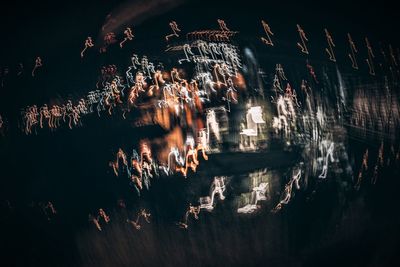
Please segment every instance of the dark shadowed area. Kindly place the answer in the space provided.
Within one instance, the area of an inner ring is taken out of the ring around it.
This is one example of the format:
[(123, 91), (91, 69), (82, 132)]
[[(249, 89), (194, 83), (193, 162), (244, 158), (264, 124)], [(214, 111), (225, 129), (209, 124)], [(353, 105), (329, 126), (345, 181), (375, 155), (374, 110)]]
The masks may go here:
[[(61, 127), (55, 131), (39, 129), (28, 136), (22, 130), (21, 109), (35, 103), (57, 104), (63, 99), (79, 99), (96, 86), (102, 66), (116, 64), (121, 71), (129, 66), (132, 53), (146, 55), (155, 62), (164, 62), (166, 67), (178, 65), (175, 58), (166, 52), (165, 35), (171, 32), (168, 23), (173, 20), (179, 24), (183, 36), (191, 31), (218, 28), (217, 19), (223, 19), (231, 30), (239, 32), (235, 42), (244, 56), (245, 47), (250, 49), (265, 73), (264, 88), (271, 88), (275, 64), (282, 63), (293, 88), (300, 88), (302, 79), (308, 74), (304, 57), (298, 53), (296, 24), (301, 24), (309, 38), (310, 58), (319, 74), (325, 75), (318, 88), (329, 99), (336, 99), (333, 88), (338, 87), (336, 71), (340, 70), (349, 89), (348, 97), (352, 102), (357, 90), (381, 93), (390, 86), (392, 103), (399, 103), (399, 71), (393, 66), (392, 77), (376, 64), (380, 76), (370, 77), (365, 60), (367, 53), (363, 40), (367, 35), (376, 50), (376, 62), (385, 62), (379, 47), (399, 47), (398, 24), (398, 7), (388, 1), (260, 1), (162, 0), (134, 1), (99, 0), (95, 1), (10, 1), (0, 3), (0, 26), (2, 34), (0, 45), (0, 61), (2, 85), (0, 89), (0, 113), (5, 122), (0, 135), (0, 266), (397, 266), (400, 245), (399, 186), (399, 160), (395, 155), (399, 146), (399, 128), (386, 130), (394, 135), (360, 135), (355, 127), (342, 124), (344, 130), (332, 131), (333, 139), (340, 140), (353, 173), (345, 172), (345, 167), (334, 161), (328, 179), (310, 179), (306, 187), (296, 192), (290, 203), (277, 213), (271, 212), (279, 200), (292, 167), (301, 160), (307, 162), (302, 146), (287, 146), (283, 140), (268, 136), (265, 146), (256, 151), (242, 152), (232, 151), (233, 141), (225, 142), (218, 153), (210, 153), (208, 161), (201, 158), (197, 172), (185, 178), (181, 175), (161, 176), (152, 180), (150, 190), (143, 190), (140, 196), (121, 177), (116, 177), (108, 164), (120, 146), (127, 152), (138, 146), (141, 139), (163, 138), (168, 133), (158, 125), (134, 127), (134, 111), (123, 120), (120, 109), (113, 115), (93, 113), (82, 119), (82, 126), (71, 129)], [(237, 214), (238, 196), (248, 191), (247, 180), (250, 174), (264, 169), (268, 170), (273, 188), (267, 200), (256, 214)], [(197, 202), (200, 196), (207, 195), (214, 176), (229, 176), (225, 201), (219, 201), (212, 212), (201, 211), (198, 221), (190, 217), (188, 230), (177, 226), (189, 204)], [(100, 42), (109, 31), (122, 36), (125, 27), (134, 28), (134, 39), (121, 48), (116, 44), (101, 55), (97, 49), (88, 50), (82, 60), (80, 53), (88, 36)], [(385, 146), (385, 164), (375, 185), (365, 180), (358, 191), (352, 184), (357, 176), (365, 149), (369, 149), (370, 167), (366, 173), (371, 176), (382, 141)], [(325, 26), (335, 36), (338, 65), (327, 61), (325, 50)], [(360, 70), (353, 72), (348, 62), (348, 31), (358, 45)], [(88, 219), (88, 214), (96, 212), (103, 207), (112, 220), (99, 232)], [(151, 211), (151, 221), (138, 230), (126, 222), (126, 218), (134, 218), (141, 207)], [(266, 47), (259, 39), (265, 34), (260, 23), (262, 19), (267, 20), (274, 32), (275, 50)], [(260, 69), (251, 70), (251, 56), (243, 57), (248, 88), (256, 87), (255, 76)], [(57, 215), (49, 221), (37, 204), (51, 201), (57, 209)], [(43, 59), (43, 65), (32, 78), (31, 73), (37, 55)], [(245, 107), (232, 107), (232, 117), (243, 114)], [(126, 204), (126, 209), (117, 205), (122, 198)], [(21, 62), (24, 66), (22, 75), (17, 75)], [(397, 109), (391, 116), (397, 120), (400, 116)], [(344, 116), (351, 117), (350, 107)]]

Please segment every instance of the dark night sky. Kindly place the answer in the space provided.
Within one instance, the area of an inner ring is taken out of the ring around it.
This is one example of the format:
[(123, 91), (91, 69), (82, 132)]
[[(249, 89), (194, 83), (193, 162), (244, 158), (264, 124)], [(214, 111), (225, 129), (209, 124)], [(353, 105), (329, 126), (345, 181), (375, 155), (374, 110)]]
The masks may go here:
[[(11, 73), (20, 61), (24, 64), (27, 75), (21, 79), (11, 79), (0, 91), (0, 113), (9, 115), (14, 125), (20, 108), (35, 103), (42, 104), (58, 97), (65, 99), (70, 96), (75, 100), (94, 88), (100, 67), (109, 64), (126, 65), (132, 52), (142, 55), (156, 56), (165, 48), (164, 35), (169, 32), (168, 21), (177, 20), (183, 33), (200, 29), (217, 28), (217, 19), (224, 19), (231, 30), (238, 30), (243, 41), (255, 42), (263, 33), (260, 20), (265, 18), (271, 26), (281, 50), (289, 49), (295, 50), (297, 38), (296, 24), (300, 23), (309, 35), (312, 56), (319, 57), (325, 44), (323, 29), (327, 26), (336, 41), (338, 53), (345, 58), (347, 46), (346, 33), (350, 31), (361, 52), (365, 53), (364, 37), (368, 36), (373, 46), (378, 47), (379, 41), (399, 47), (400, 41), (397, 33), (398, 10), (389, 0), (377, 1), (263, 1), (249, 0), (241, 1), (189, 0), (165, 13), (154, 16), (148, 11), (149, 18), (138, 24), (133, 23), (135, 38), (124, 49), (112, 48), (110, 53), (101, 55), (93, 50), (82, 60), (79, 54), (88, 35), (96, 40), (107, 15), (120, 5), (122, 1), (110, 0), (75, 1), (2, 1), (0, 9), (1, 46), (0, 53), (0, 67), (9, 66)], [(6, 150), (0, 151), (1, 169), (1, 193), (10, 198), (18, 198), (24, 205), (32, 200), (38, 201), (53, 199), (70, 218), (63, 224), (86, 224), (88, 210), (100, 207), (113, 207), (113, 201), (131, 189), (115, 184), (107, 162), (119, 145), (123, 144), (130, 150), (135, 145), (134, 141), (150, 133), (119, 125), (119, 120), (112, 116), (99, 118), (92, 116), (84, 120), (85, 127), (70, 130), (63, 129), (53, 133), (44, 131), (38, 135), (26, 136), (15, 126), (1, 144)], [(10, 238), (16, 248), (22, 239), (28, 248), (36, 246), (36, 240), (42, 237), (29, 236), (29, 229), (41, 234), (41, 228), (33, 222), (27, 226), (20, 221), (19, 239)], [(380, 233), (377, 229), (371, 239), (365, 234), (359, 243), (347, 244), (345, 238), (335, 245), (342, 245), (350, 251), (354, 249), (361, 255), (365, 250), (356, 248), (365, 239), (385, 243), (380, 237)], [(396, 194), (394, 185), (392, 188), (380, 188), (379, 196), (386, 196), (380, 200), (376, 197), (369, 200), (380, 215), (380, 205), (384, 206), (389, 198), (385, 190), (390, 189), (389, 194)], [(50, 236), (48, 240), (65, 238), (73, 244), (60, 242), (61, 246), (55, 250), (65, 258), (63, 245), (70, 248), (75, 246), (72, 227), (68, 226), (72, 237), (68, 237), (69, 231), (59, 237)], [(44, 65), (35, 79), (29, 76), (37, 55), (42, 57)], [(329, 215), (329, 209), (314, 203), (318, 211), (314, 217), (318, 219), (319, 213)], [(329, 259), (331, 251), (327, 248), (321, 248), (322, 259)], [(172, 185), (162, 184), (155, 188), (166, 195), (164, 186), (174, 189)], [(390, 222), (392, 216), (398, 218), (398, 214), (390, 214), (384, 222)], [(361, 216), (350, 224), (362, 224)], [(138, 3), (147, 1), (132, 1), (132, 11)], [(313, 208), (308, 206), (306, 212), (310, 213)], [(304, 215), (303, 222), (305, 226), (308, 222)], [(368, 243), (368, 252), (374, 247)], [(53, 247), (50, 243), (43, 248)], [(162, 205), (163, 199), (156, 199)], [(325, 199), (324, 190), (320, 195)], [(291, 220), (293, 226), (297, 221)], [(29, 238), (25, 240), (25, 232)], [(176, 184), (183, 183), (180, 179)], [(245, 223), (252, 225), (253, 221)]]
[[(165, 17), (166, 21), (173, 19), (180, 21), (181, 28), (198, 27), (198, 26), (209, 27), (220, 17), (225, 19), (232, 28), (239, 29), (243, 33), (259, 31), (259, 19), (264, 18), (274, 26), (276, 34), (283, 39), (289, 39), (295, 24), (300, 22), (306, 29), (313, 27), (316, 31), (326, 26), (333, 32), (340, 34), (350, 31), (361, 37), (368, 34), (375, 41), (385, 41), (396, 42), (395, 30), (398, 23), (396, 19), (397, 10), (390, 1), (255, 1), (205, 1), (187, 0), (175, 11), (170, 11)], [(46, 54), (50, 48), (72, 48), (76, 45), (81, 45), (87, 35), (96, 35), (101, 27), (106, 16), (123, 1), (100, 0), (96, 1), (20, 1), (2, 2), (1, 12), (2, 44), (1, 59), (5, 58), (9, 61), (27, 60), (37, 54)], [(166, 30), (164, 25), (157, 25), (153, 30), (162, 32)], [(132, 1), (133, 3), (147, 1)], [(149, 23), (148, 19), (145, 23)]]
[[(0, 53), (0, 65), (9, 67), (11, 71), (21, 62), (29, 72), (32, 68), (36, 57), (41, 56), (44, 63), (42, 80), (30, 81), (17, 85), (19, 93), (24, 93), (26, 99), (19, 98), (19, 104), (15, 97), (4, 97), (13, 101), (13, 109), (29, 104), (32, 100), (42, 102), (58, 95), (65, 96), (69, 94), (86, 92), (88, 87), (92, 87), (100, 66), (128, 59), (131, 51), (141, 54), (156, 55), (165, 45), (163, 38), (169, 30), (168, 22), (175, 19), (184, 33), (194, 30), (217, 27), (216, 19), (221, 18), (225, 20), (230, 28), (239, 31), (241, 38), (257, 43), (257, 38), (263, 34), (260, 22), (261, 18), (267, 20), (274, 32), (279, 47), (286, 49), (295, 49), (298, 36), (295, 25), (300, 23), (310, 39), (311, 56), (322, 55), (325, 42), (323, 28), (327, 27), (333, 36), (337, 47), (337, 53), (347, 57), (347, 45), (346, 32), (351, 33), (361, 53), (365, 52), (364, 37), (368, 36), (377, 54), (380, 42), (386, 44), (392, 43), (396, 48), (399, 40), (395, 32), (397, 22), (396, 18), (397, 10), (387, 1), (342, 1), (338, 2), (294, 1), (287, 2), (273, 1), (207, 1), (187, 0), (163, 14), (152, 16), (153, 11), (145, 12), (141, 24), (133, 23), (135, 39), (123, 52), (117, 52), (124, 57), (111, 57), (107, 55), (97, 55), (83, 61), (78, 57), (87, 36), (92, 36), (94, 40), (99, 39), (100, 30), (108, 14), (114, 14), (115, 9), (121, 6), (121, 1), (100, 0), (96, 1), (24, 1), (2, 2), (0, 21), (2, 32), (2, 39)], [(130, 7), (134, 12), (144, 1), (131, 1)], [(32, 96), (31, 91), (42, 91)], [(126, 26), (133, 26), (129, 22)]]

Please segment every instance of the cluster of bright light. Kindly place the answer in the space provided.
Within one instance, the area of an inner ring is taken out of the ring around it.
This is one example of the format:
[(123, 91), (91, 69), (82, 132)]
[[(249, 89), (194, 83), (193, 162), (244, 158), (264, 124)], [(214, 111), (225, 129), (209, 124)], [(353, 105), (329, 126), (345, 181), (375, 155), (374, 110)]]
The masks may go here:
[(227, 26), (224, 20), (218, 19), (217, 21), (219, 26), (219, 30), (200, 30), (188, 33), (186, 37), (190, 40), (204, 40), (212, 42), (218, 41), (219, 42), (229, 42), (233, 36), (239, 33), (235, 31), (231, 31)]
[(138, 213), (135, 220), (133, 220), (127, 219), (127, 222), (131, 224), (136, 230), (140, 230), (141, 228), (140, 219), (143, 218), (148, 223), (150, 223), (150, 218), (151, 214), (150, 213), (145, 210), (147, 209), (141, 209)]
[[(139, 195), (144, 188), (149, 190), (152, 178), (162, 175), (168, 176), (179, 174), (186, 178), (190, 172), (196, 172), (200, 164), (199, 153), (208, 161), (207, 153), (218, 151), (218, 145), (222, 144), (227, 127), (225, 123), (232, 105), (239, 102), (240, 90), (245, 87), (240, 85), (242, 64), (237, 47), (227, 42), (237, 33), (231, 31), (223, 20), (218, 20), (219, 30), (194, 31), (186, 36), (195, 41), (176, 46), (168, 45), (166, 51), (180, 51), (183, 56), (176, 62), (178, 67), (194, 64), (194, 75), (189, 78), (183, 68), (176, 67), (166, 70), (161, 62), (156, 65), (145, 56), (131, 55), (131, 64), (121, 75), (114, 65), (103, 68), (95, 90), (91, 91), (78, 101), (68, 100), (63, 104), (53, 105), (32, 105), (22, 111), (25, 134), (31, 134), (37, 127), (55, 129), (65, 123), (71, 129), (81, 123), (82, 117), (97, 111), (98, 116), (105, 110), (110, 116), (116, 108), (123, 111), (123, 118), (132, 109), (139, 110), (140, 117), (135, 126), (157, 123), (170, 133), (179, 128), (183, 135), (174, 142), (164, 141), (162, 150), (167, 151), (163, 156), (159, 150), (153, 157), (152, 146), (158, 141), (150, 140), (141, 140), (138, 151), (134, 149), (130, 155), (120, 148), (110, 166), (116, 176), (126, 175), (132, 186)], [(265, 119), (262, 103), (249, 102), (244, 118), (245, 122), (239, 134), (241, 139), (249, 139), (250, 148), (257, 150), (257, 138), (267, 133), (261, 126), (272, 126), (275, 136), (285, 141), (286, 145), (297, 144), (304, 148), (303, 155), (308, 161), (308, 165), (301, 164), (292, 170), (290, 179), (285, 185), (279, 200), (272, 212), (277, 212), (291, 201), (296, 190), (300, 190), (300, 184), (306, 186), (308, 176), (301, 179), (306, 172), (324, 180), (333, 174), (331, 169), (343, 144), (332, 138), (333, 126), (337, 126), (319, 92), (313, 92), (312, 85), (320, 83), (314, 68), (307, 59), (306, 66), (312, 82), (302, 80), (300, 97), (289, 81), (281, 64), (276, 64), (271, 99), (275, 107), (272, 120)], [(371, 105), (366, 99), (368, 95), (356, 91), (354, 98), (352, 120), (356, 126), (366, 129), (369, 124), (379, 118), (384, 129), (384, 122), (399, 125), (399, 118), (390, 114), (386, 106), (393, 102), (384, 101)], [(210, 187), (210, 195), (199, 198), (198, 205), (190, 204), (178, 226), (188, 228), (190, 218), (199, 219), (200, 210), (213, 211), (218, 197), (222, 202), (226, 196), (227, 177), (214, 177)], [(241, 204), (236, 211), (242, 214), (250, 214), (261, 210), (261, 200), (266, 202), (270, 183), (264, 180), (251, 185), (246, 196), (251, 195), (251, 200)], [(101, 232), (103, 223), (110, 223), (110, 218), (102, 208), (96, 216), (89, 215), (89, 219)], [(363, 156), (355, 187), (359, 189), (368, 170), (368, 148)], [(384, 165), (384, 147), (383, 142), (378, 153), (371, 184), (375, 184), (379, 173)], [(327, 44), (325, 50), (330, 60), (336, 62), (334, 41), (330, 33), (325, 29)], [(126, 220), (136, 229), (141, 229), (141, 218), (149, 223), (150, 213), (141, 208), (135, 220)], [(307, 46), (308, 40), (305, 31), (297, 24), (300, 40), (297, 45), (302, 53), (309, 55)], [(266, 21), (261, 21), (265, 34), (261, 39), (265, 45), (274, 46), (272, 38), (274, 34)], [(175, 20), (169, 23), (171, 31), (165, 38), (167, 42), (180, 37), (181, 30)], [(109, 46), (117, 42), (116, 35), (112, 32), (105, 34), (100, 52), (105, 53)], [(366, 37), (368, 57), (366, 61), (371, 75), (375, 75), (373, 50)], [(348, 34), (352, 67), (358, 70), (356, 45)], [(134, 38), (132, 28), (125, 28), (123, 40), (118, 43), (120, 47)], [(91, 37), (87, 37), (81, 54), (82, 59), (87, 50), (95, 46)], [(41, 57), (37, 57), (31, 76), (43, 65)], [(47, 204), (42, 208), (52, 214), (56, 213), (53, 205)], [(390, 57), (393, 64), (398, 65), (392, 48), (390, 46)], [(397, 101), (391, 110), (395, 115), (398, 110)], [(0, 115), (0, 129), (4, 125)], [(400, 151), (395, 158), (400, 159)]]
[(214, 177), (210, 187), (210, 195), (205, 197), (199, 197), (199, 205), (195, 206), (190, 203), (188, 208), (184, 215), (183, 220), (176, 223), (180, 228), (187, 229), (189, 226), (189, 217), (191, 214), (193, 218), (197, 220), (200, 218), (198, 216), (202, 209), (204, 209), (209, 212), (213, 211), (215, 203), (215, 198), (216, 194), (222, 202), (225, 198), (224, 193), (226, 189), (226, 185), (227, 177), (223, 176), (219, 177)]
[(334, 142), (326, 140), (324, 140), (320, 142), (320, 144), (319, 148), (321, 155), (322, 156), (316, 160), (318, 160), (322, 161), (322, 172), (319, 176), (319, 178), (325, 179), (327, 175), (328, 171), (329, 161), (331, 162), (335, 162), (335, 160), (333, 156), (334, 150)]
[(247, 112), (246, 116), (247, 128), (242, 130), (241, 134), (248, 136), (257, 136), (258, 134), (258, 129), (257, 125), (260, 124), (265, 124), (265, 122), (262, 116), (262, 110), (261, 106), (258, 106), (254, 107), (250, 107)]
[[(105, 34), (103, 38), (103, 42), (100, 47), (99, 50), (100, 53), (105, 53), (110, 45), (117, 43), (116, 34), (113, 32), (109, 32)], [(134, 37), (132, 28), (131, 27), (127, 27), (123, 32), (124, 36), (122, 40), (119, 43), (120, 48), (123, 48), (123, 45), (128, 41), (132, 41)], [(88, 36), (85, 41), (84, 43), (84, 47), (80, 53), (81, 57), (82, 58), (83, 58), (86, 51), (87, 50), (94, 47), (95, 45), (93, 41), (92, 37)]]
[(238, 214), (239, 213), (248, 214), (253, 213), (259, 209), (261, 208), (258, 204), (259, 201), (263, 201), (267, 199), (265, 195), (267, 190), (268, 185), (269, 184), (265, 182), (261, 182), (260, 184), (252, 189), (252, 195), (251, 199), (254, 201), (244, 206), (237, 209)]
[(296, 189), (298, 190), (300, 189), (300, 185), (299, 182), (301, 178), (302, 169), (301, 171), (300, 167), (298, 170), (294, 170), (291, 178), (288, 183), (286, 183), (284, 190), (281, 196), (281, 198), (279, 202), (272, 211), (272, 212), (276, 212), (282, 209), (284, 205), (287, 205), (290, 201), (292, 197), (293, 184), (295, 184)]
[(382, 90), (377, 88), (368, 88), (368, 91), (364, 88), (354, 91), (353, 102), (351, 109), (351, 113), (349, 125), (358, 130), (359, 134), (366, 135), (377, 134), (387, 129), (389, 134), (395, 134), (396, 130), (395, 130), (400, 124), (400, 117), (397, 115), (400, 114), (400, 107), (397, 99), (399, 95), (395, 92), (389, 92), (388, 87), (389, 86), (387, 80), (385, 82), (386, 90)]
[(23, 129), (26, 134), (32, 134), (32, 129), (36, 126), (40, 126), (40, 128), (47, 126), (51, 129), (55, 129), (59, 127), (62, 123), (66, 123), (71, 130), (73, 126), (78, 125), (80, 120), (81, 116), (88, 113), (88, 110), (84, 99), (81, 99), (75, 106), (70, 99), (67, 103), (60, 106), (58, 105), (54, 105), (49, 108), (46, 104), (38, 108), (36, 105), (31, 106), (22, 111), (22, 116), (24, 124), (24, 129)]
[(226, 188), (225, 183), (226, 179), (227, 178), (223, 176), (221, 177), (214, 177), (214, 179), (210, 187), (210, 196), (202, 197), (199, 200), (200, 205), (200, 209), (204, 209), (208, 211), (212, 211), (214, 209), (215, 195), (219, 194), (218, 195), (220, 200), (224, 200), (225, 199), (224, 192)]
[(157, 165), (153, 159), (150, 145), (148, 141), (142, 140), (140, 143), (139, 154), (134, 148), (129, 160), (125, 152), (120, 148), (117, 153), (115, 161), (111, 161), (109, 165), (113, 170), (115, 175), (118, 176), (122, 173), (126, 173), (127, 176), (131, 184), (139, 195), (144, 186), (148, 190), (151, 184), (150, 179), (154, 177), (159, 175), (158, 169)]
[[(276, 64), (276, 72), (274, 77), (273, 86), (272, 90), (275, 92), (275, 97), (271, 96), (272, 102), (276, 104), (277, 116), (273, 116), (272, 126), (275, 130), (276, 134), (283, 132), (286, 138), (290, 138), (291, 131), (296, 129), (297, 108), (301, 107), (300, 106), (295, 89), (292, 89), (285, 75), (283, 68), (281, 64)], [(282, 83), (286, 83), (286, 88), (284, 93), (282, 87)]]
[(184, 216), (182, 221), (178, 222), (177, 221), (177, 225), (181, 228), (186, 229), (189, 227), (189, 217), (191, 214), (194, 218), (194, 219), (198, 220), (199, 218), (198, 216), (200, 212), (200, 207), (198, 206), (194, 206), (190, 203), (188, 208)]
[(89, 214), (88, 216), (88, 220), (94, 224), (97, 229), (97, 230), (102, 231), (101, 222), (107, 224), (110, 222), (110, 218), (102, 208), (101, 207), (98, 211), (98, 214), (96, 215)]
[(372, 48), (367, 37), (366, 36), (365, 40), (367, 48), (368, 54), (368, 58), (366, 60), (367, 63), (369, 68), (369, 73), (374, 76), (375, 76), (375, 69), (373, 61), (373, 58), (375, 58), (375, 56), (373, 52)]
[(329, 57), (329, 60), (336, 62), (336, 59), (335, 54), (333, 49), (335, 46), (333, 39), (331, 35), (328, 31), (327, 29), (324, 29), (328, 45), (328, 48), (325, 49)]
[[(230, 44), (225, 43), (221, 43), (207, 42), (199, 40), (191, 44), (186, 44), (180, 47), (174, 49), (182, 49), (186, 57), (178, 60), (181, 65), (184, 62), (191, 62), (201, 64), (205, 69), (209, 69), (213, 68), (214, 72), (218, 71), (220, 75), (236, 76), (240, 68), (242, 68), (242, 64), (236, 47)], [(196, 50), (193, 52), (194, 48)]]

